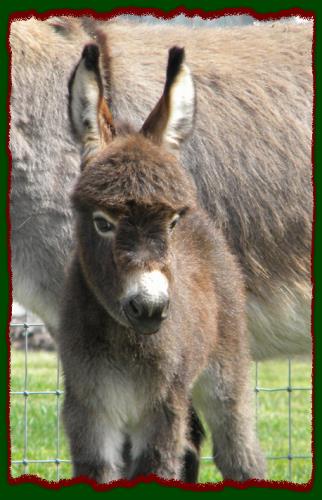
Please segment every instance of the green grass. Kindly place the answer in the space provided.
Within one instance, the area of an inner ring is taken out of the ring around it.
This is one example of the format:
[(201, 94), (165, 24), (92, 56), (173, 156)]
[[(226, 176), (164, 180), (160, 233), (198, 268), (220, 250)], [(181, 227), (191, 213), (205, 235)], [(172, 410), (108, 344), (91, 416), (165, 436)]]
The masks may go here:
[[(277, 392), (259, 392), (257, 396), (258, 420), (258, 433), (262, 448), (267, 457), (287, 457), (289, 453), (289, 394), (291, 398), (291, 454), (296, 455), (311, 455), (311, 392), (294, 390), (290, 393), (286, 390)], [(56, 459), (69, 460), (68, 446), (61, 424), (59, 436), (59, 450), (57, 446), (57, 426), (59, 415), (57, 408), (57, 398), (60, 403), (63, 396), (49, 395), (31, 395), (26, 398), (27, 450), (25, 455), (25, 436), (24, 431), (25, 409), (25, 397), (21, 395), (12, 395), (10, 412), (12, 460), (41, 460)], [(31, 352), (28, 356), (28, 364), (27, 387), (28, 391), (57, 391), (57, 362), (55, 353)], [(288, 362), (284, 361), (259, 363), (258, 376), (258, 387), (263, 388), (286, 388), (288, 384)], [(45, 464), (12, 465), (12, 476), (17, 477), (24, 473), (34, 474), (49, 480), (57, 480), (58, 467), (55, 463)], [(11, 375), (11, 391), (24, 391), (25, 361), (23, 352), (12, 350)], [(311, 367), (309, 363), (297, 361), (292, 363), (292, 387), (309, 387), (311, 383)], [(292, 482), (305, 483), (311, 478), (312, 464), (311, 459), (293, 458), (291, 462)], [(289, 459), (268, 459), (268, 479), (281, 481), (289, 479)], [(199, 482), (212, 482), (221, 480), (221, 476), (210, 460), (202, 460)], [(61, 463), (59, 467), (59, 478), (68, 478), (71, 474), (70, 464)], [(209, 436), (203, 445), (202, 457), (210, 457), (212, 453)], [(253, 376), (255, 388), (255, 370)]]

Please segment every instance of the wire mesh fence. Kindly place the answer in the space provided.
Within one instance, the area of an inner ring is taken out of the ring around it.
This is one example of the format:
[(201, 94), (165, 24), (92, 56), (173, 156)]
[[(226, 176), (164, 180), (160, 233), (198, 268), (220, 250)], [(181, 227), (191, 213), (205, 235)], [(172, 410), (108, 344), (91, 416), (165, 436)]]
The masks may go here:
[[(10, 419), (11, 427), (12, 474), (16, 476), (33, 473), (32, 467), (41, 465), (54, 467), (49, 476), (43, 468), (37, 474), (44, 478), (58, 481), (63, 478), (70, 476), (71, 470), (68, 449), (62, 427), (60, 412), (63, 390), (59, 360), (55, 354), (51, 354), (50, 361), (42, 360), (38, 353), (31, 353), (29, 347), (29, 339), (32, 328), (44, 326), (40, 323), (25, 323), (11, 323), (11, 335), (18, 328), (23, 329), (23, 348), (20, 352), (20, 364), (13, 362), (14, 350), (12, 348), (11, 373), (11, 389), (10, 393), (11, 405)], [(254, 363), (254, 382), (256, 421), (263, 450), (269, 462), (282, 462), (287, 464), (287, 469), (284, 468), (283, 477), (275, 477), (281, 480), (286, 480), (298, 482), (306, 482), (310, 480), (312, 463), (311, 448), (311, 384), (293, 383), (293, 362), (289, 360), (284, 362), (284, 375), (285, 383), (281, 384), (279, 379), (269, 387), (270, 380), (262, 380), (261, 373), (262, 363)], [(265, 414), (265, 402), (261, 404), (262, 395), (270, 396), (277, 395), (286, 395), (287, 402), (282, 426), (275, 423), (281, 418), (277, 403), (271, 402)], [(50, 439), (50, 455), (43, 456), (47, 451), (37, 452), (45, 439)], [(202, 463), (212, 463), (211, 447), (202, 454)], [(306, 371), (306, 382), (310, 381), (310, 365), (301, 363), (298, 371)], [(297, 472), (294, 479), (293, 469), (296, 462), (303, 464), (303, 460), (308, 465), (299, 467), (299, 471), (307, 470), (304, 475)], [(294, 403), (295, 394), (306, 393), (307, 397), (298, 404)], [(36, 370), (42, 362), (45, 366), (47, 372), (41, 377)], [(270, 434), (276, 433), (271, 445), (264, 434)], [(37, 381), (36, 389), (29, 383), (32, 377)], [(264, 427), (268, 424), (279, 428), (272, 431)], [(282, 454), (279, 441), (286, 438)], [(45, 415), (43, 428), (41, 422), (41, 412)], [(276, 371), (281, 371), (281, 362), (276, 367)], [(41, 404), (36, 406), (36, 400), (41, 397)], [(294, 433), (295, 424), (300, 432)], [(220, 480), (220, 475), (216, 477), (210, 480)], [(51, 411), (46, 412), (51, 404)], [(15, 376), (19, 370), (19, 377)], [(302, 436), (304, 427), (306, 432)], [(304, 451), (299, 453), (298, 448)]]

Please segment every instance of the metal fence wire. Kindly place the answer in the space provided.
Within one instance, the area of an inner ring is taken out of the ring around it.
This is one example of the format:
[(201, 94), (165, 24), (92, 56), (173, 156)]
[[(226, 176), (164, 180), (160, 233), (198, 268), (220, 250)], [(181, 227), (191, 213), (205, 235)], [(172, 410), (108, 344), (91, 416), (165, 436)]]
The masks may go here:
[[(33, 327), (43, 327), (42, 323), (11, 323), (10, 328), (11, 333), (18, 328), (23, 328), (24, 344), (24, 370), (23, 385), (20, 390), (10, 390), (11, 409), (15, 401), (14, 398), (23, 398), (23, 413), (21, 417), (23, 420), (23, 446), (20, 452), (21, 458), (12, 460), (10, 465), (21, 465), (24, 474), (29, 474), (29, 465), (34, 464), (52, 464), (56, 465), (56, 469), (55, 476), (57, 481), (64, 477), (61, 473), (61, 467), (63, 463), (70, 464), (70, 460), (66, 458), (62, 458), (61, 445), (62, 425), (60, 415), (60, 410), (63, 393), (61, 382), (60, 364), (57, 356), (56, 377), (56, 383), (52, 390), (40, 391), (35, 391), (29, 390), (29, 379), (30, 371), (28, 363), (28, 339), (31, 333), (30, 329)], [(45, 459), (30, 459), (28, 452), (29, 439), (28, 426), (28, 412), (32, 404), (33, 398), (38, 395), (47, 396), (55, 399), (56, 403), (55, 416), (55, 454)], [(256, 422), (257, 424), (260, 412), (259, 397), (260, 393), (272, 393), (283, 392), (288, 394), (288, 453), (284, 455), (265, 455), (268, 460), (272, 460), (279, 461), (283, 460), (288, 462), (288, 477), (283, 478), (292, 482), (293, 474), (293, 465), (294, 461), (299, 459), (312, 460), (312, 454), (296, 454), (296, 444), (292, 439), (292, 426), (293, 422), (292, 407), (292, 398), (296, 392), (313, 390), (311, 386), (297, 386), (292, 384), (292, 361), (288, 360), (287, 380), (284, 386), (278, 387), (261, 387), (259, 384), (259, 375), (261, 363), (255, 363), (254, 372), (254, 383), (256, 414)], [(202, 461), (212, 461), (212, 456), (202, 456)], [(11, 439), (12, 447), (15, 443)]]

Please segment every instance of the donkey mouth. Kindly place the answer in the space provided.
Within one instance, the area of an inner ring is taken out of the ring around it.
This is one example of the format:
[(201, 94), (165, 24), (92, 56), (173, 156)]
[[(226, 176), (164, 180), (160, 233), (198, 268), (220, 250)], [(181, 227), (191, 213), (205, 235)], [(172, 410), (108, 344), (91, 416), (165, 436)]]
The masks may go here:
[(152, 335), (158, 333), (160, 329), (162, 324), (162, 320), (152, 321), (141, 321), (139, 322), (133, 321), (133, 318), (127, 318), (132, 328), (137, 334), (146, 335)]

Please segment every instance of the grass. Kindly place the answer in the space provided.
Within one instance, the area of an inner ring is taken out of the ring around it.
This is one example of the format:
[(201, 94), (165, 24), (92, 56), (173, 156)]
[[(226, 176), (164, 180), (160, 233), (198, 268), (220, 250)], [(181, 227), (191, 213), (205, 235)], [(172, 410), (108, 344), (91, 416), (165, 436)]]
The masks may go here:
[[(267, 457), (284, 457), (285, 458), (268, 458), (268, 479), (281, 481), (290, 479), (297, 483), (307, 483), (311, 477), (312, 463), (311, 458), (295, 458), (299, 456), (309, 456), (311, 452), (311, 391), (297, 390), (287, 391), (288, 381), (288, 361), (275, 361), (258, 364), (258, 387), (274, 389), (285, 388), (281, 391), (259, 391), (257, 395), (258, 433), (262, 448)], [(59, 417), (59, 408), (63, 396), (55, 394), (30, 394), (26, 397), (22, 394), (12, 395), (10, 412), (12, 461), (60, 459), (69, 460), (68, 446)], [(27, 391), (32, 392), (54, 391), (58, 388), (62, 389), (62, 381), (57, 386), (57, 361), (55, 353), (37, 352), (28, 352)], [(33, 474), (51, 481), (72, 476), (70, 463), (30, 463), (26, 466), (22, 464), (12, 464), (12, 476), (17, 477), (24, 473)], [(11, 364), (11, 391), (25, 391), (25, 353), (13, 349)], [(301, 361), (292, 362), (291, 388), (311, 386), (311, 368), (309, 363)], [(211, 460), (202, 459), (199, 482), (213, 482), (221, 480), (221, 475), (215, 468)], [(202, 457), (211, 457), (212, 453), (209, 436), (203, 445)], [(291, 403), (291, 431), (289, 436), (289, 398)], [(290, 454), (297, 456), (290, 460), (286, 457)], [(253, 376), (255, 388), (255, 366)], [(27, 424), (25, 434), (24, 429), (25, 420)]]

